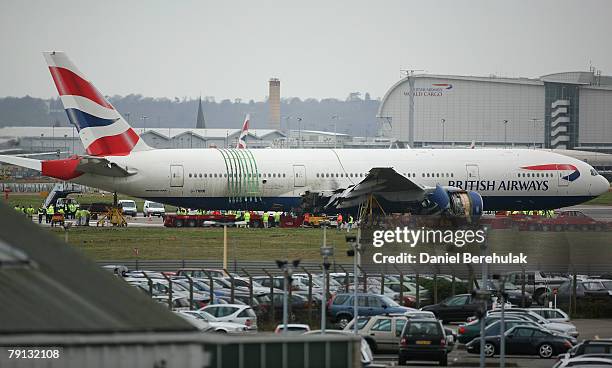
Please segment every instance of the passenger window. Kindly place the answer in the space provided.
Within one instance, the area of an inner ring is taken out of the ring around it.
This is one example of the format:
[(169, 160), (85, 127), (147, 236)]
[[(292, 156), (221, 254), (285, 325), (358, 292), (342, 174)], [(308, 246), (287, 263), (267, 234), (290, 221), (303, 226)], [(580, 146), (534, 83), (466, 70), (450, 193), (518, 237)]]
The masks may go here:
[(364, 296), (358, 296), (358, 300), (357, 298), (358, 303), (357, 303), (359, 307), (365, 307), (366, 305), (366, 297)]
[(406, 320), (404, 319), (396, 319), (396, 326), (395, 330), (397, 335), (401, 334), (402, 331), (406, 323)]
[(379, 298), (378, 297), (370, 296), (368, 297), (367, 298), (369, 307), (382, 307), (382, 304)]
[(463, 305), (467, 303), (468, 297), (469, 296), (466, 295), (462, 296), (458, 296), (450, 299), (447, 303), (447, 305), (452, 306)]
[(381, 319), (377, 321), (376, 321), (370, 330), (375, 331), (381, 331), (390, 332), (391, 330), (391, 320), (389, 319)]
[(516, 328), (514, 332), (514, 336), (525, 337), (529, 337), (533, 335), (534, 330), (526, 328)]
[(549, 335), (546, 332), (538, 330), (534, 330), (533, 335), (535, 337), (545, 337)]

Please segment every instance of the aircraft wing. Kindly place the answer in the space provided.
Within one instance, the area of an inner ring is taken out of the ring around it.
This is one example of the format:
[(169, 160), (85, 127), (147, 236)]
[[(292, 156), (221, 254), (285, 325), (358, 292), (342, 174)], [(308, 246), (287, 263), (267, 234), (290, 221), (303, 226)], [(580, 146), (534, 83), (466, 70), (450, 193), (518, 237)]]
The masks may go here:
[(78, 164), (71, 169), (76, 172), (94, 174), (103, 176), (118, 177), (124, 177), (136, 174), (136, 172), (120, 166), (102, 157), (85, 156), (79, 157), (74, 156), (70, 158), (58, 160), (39, 160), (16, 156), (0, 155), (0, 162), (14, 165), (40, 171), (44, 175), (62, 178), (56, 174), (70, 174), (62, 171), (69, 170), (68, 168), (62, 169), (62, 167), (68, 167), (67, 163), (78, 159)]
[(428, 189), (412, 181), (408, 178), (398, 173), (392, 168), (373, 168), (363, 180), (355, 185), (339, 191), (332, 195), (326, 207), (347, 208), (356, 206), (364, 202), (370, 194), (374, 194), (383, 197), (388, 200), (404, 201), (406, 202), (415, 201), (419, 201), (423, 199)]
[(131, 171), (112, 162), (105, 158), (101, 157), (84, 156), (80, 158), (80, 161), (75, 170), (86, 173), (104, 176), (117, 177), (124, 177), (133, 175), (137, 172)]

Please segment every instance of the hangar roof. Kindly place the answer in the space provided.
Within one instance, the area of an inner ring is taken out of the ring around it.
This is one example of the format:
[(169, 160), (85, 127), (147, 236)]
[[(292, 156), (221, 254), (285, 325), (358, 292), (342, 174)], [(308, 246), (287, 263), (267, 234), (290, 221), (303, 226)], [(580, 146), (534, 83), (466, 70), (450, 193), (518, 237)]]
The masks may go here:
[(0, 293), (3, 297), (0, 306), (0, 335), (19, 333), (74, 333), (103, 332), (167, 332), (194, 331), (192, 326), (109, 272), (101, 269), (91, 260), (87, 259), (74, 248), (64, 243), (56, 236), (40, 228), (0, 202)]

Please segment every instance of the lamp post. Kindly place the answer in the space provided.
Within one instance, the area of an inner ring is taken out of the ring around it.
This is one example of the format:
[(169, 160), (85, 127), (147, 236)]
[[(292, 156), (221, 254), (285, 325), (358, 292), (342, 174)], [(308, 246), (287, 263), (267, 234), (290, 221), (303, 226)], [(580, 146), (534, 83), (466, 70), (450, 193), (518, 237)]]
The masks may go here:
[(357, 293), (358, 287), (358, 280), (357, 265), (359, 254), (362, 249), (359, 241), (360, 229), (358, 229), (358, 235), (346, 235), (346, 241), (349, 245), (349, 249), (346, 254), (350, 257), (353, 257), (353, 274), (354, 278), (353, 293), (353, 315), (354, 323), (353, 325), (355, 334), (358, 334), (358, 299)]
[(301, 128), (301, 123), (303, 119), (300, 117), (297, 118), (298, 124), (298, 134), (299, 132), (298, 139), (298, 148), (302, 148), (301, 132), (302, 126)]
[(333, 248), (327, 246), (326, 241), (326, 233), (327, 225), (325, 222), (323, 225), (323, 244), (321, 248), (321, 255), (323, 258), (322, 281), (323, 286), (322, 287), (321, 316), (321, 334), (325, 334), (326, 326), (326, 313), (327, 289), (326, 287), (327, 285), (326, 273), (329, 269), (331, 264), (328, 261), (328, 257), (333, 257)]
[(292, 280), (291, 277), (294, 269), (299, 266), (300, 260), (294, 260), (290, 263), (285, 260), (276, 260), (277, 267), (282, 270), (284, 275), (283, 290), (284, 293), (283, 298), (283, 332), (285, 335), (288, 331), (288, 289)]
[(503, 120), (504, 128), (504, 148), (507, 148), (507, 128), (508, 120)]
[(148, 117), (143, 115), (141, 118), (143, 121), (143, 133), (146, 132), (146, 119), (148, 119)]
[(445, 147), (445, 121), (447, 121), (443, 118), (441, 119), (442, 131), (442, 143), (444, 149)]
[(331, 118), (334, 123), (334, 148), (337, 148), (337, 125), (338, 115), (332, 115)]

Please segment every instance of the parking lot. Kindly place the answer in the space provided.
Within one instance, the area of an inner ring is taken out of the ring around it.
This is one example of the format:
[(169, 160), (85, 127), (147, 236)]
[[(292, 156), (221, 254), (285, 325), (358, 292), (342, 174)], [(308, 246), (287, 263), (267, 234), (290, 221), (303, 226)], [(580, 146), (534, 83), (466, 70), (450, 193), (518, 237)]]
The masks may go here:
[[(579, 340), (602, 338), (607, 338), (612, 336), (612, 319), (577, 319), (572, 321), (576, 326), (580, 333)], [(531, 356), (510, 356), (506, 358), (506, 367), (545, 368), (550, 368), (556, 363), (556, 359), (541, 359)], [(454, 367), (479, 367), (479, 356), (476, 354), (470, 354), (461, 346), (457, 346), (450, 354), (448, 358), (448, 365)], [(389, 367), (398, 367), (397, 358), (397, 354), (375, 354), (374, 358), (376, 363)], [(437, 362), (409, 362), (408, 367), (419, 367), (438, 366)], [(500, 360), (498, 356), (486, 359), (486, 367), (499, 367)], [(447, 327), (457, 330), (457, 325), (448, 325)]]

